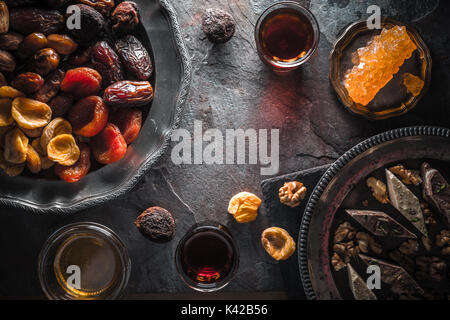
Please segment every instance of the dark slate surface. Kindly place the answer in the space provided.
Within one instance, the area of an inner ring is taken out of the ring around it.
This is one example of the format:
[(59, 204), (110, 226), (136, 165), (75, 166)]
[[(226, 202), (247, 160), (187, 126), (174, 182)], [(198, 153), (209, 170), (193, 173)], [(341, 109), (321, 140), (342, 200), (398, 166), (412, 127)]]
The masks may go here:
[[(194, 120), (202, 120), (204, 129), (216, 128), (222, 131), (235, 128), (280, 129), (280, 175), (330, 163), (355, 144), (372, 135), (396, 127), (425, 124), (450, 127), (449, 106), (450, 98), (449, 60), (450, 38), (448, 23), (450, 6), (448, 1), (430, 0), (372, 1), (350, 0), (321, 0), (299, 1), (311, 9), (318, 19), (322, 33), (318, 50), (310, 62), (299, 70), (287, 76), (279, 77), (266, 68), (256, 55), (253, 31), (257, 16), (275, 0), (186, 0), (173, 1), (193, 63), (193, 82), (181, 126), (192, 131)], [(215, 297), (229, 297), (231, 292), (248, 293), (247, 298), (268, 292), (267, 297), (291, 297), (290, 290), (298, 280), (298, 270), (288, 265), (273, 262), (262, 249), (259, 242), (261, 232), (277, 220), (263, 208), (258, 219), (254, 223), (239, 225), (226, 213), (228, 201), (235, 193), (245, 190), (261, 195), (260, 182), (268, 177), (261, 176), (259, 165), (173, 165), (169, 154), (126, 195), (100, 206), (69, 215), (36, 215), (20, 210), (4, 207), (0, 208), (0, 238), (2, 257), (0, 268), (0, 296), (17, 297), (42, 297), (37, 275), (37, 258), (43, 242), (54, 230), (70, 222), (91, 220), (104, 224), (115, 230), (128, 246), (132, 261), (132, 272), (126, 296), (161, 293), (167, 298), (174, 293), (193, 293), (178, 279), (173, 262), (176, 243), (195, 220), (215, 219), (229, 226), (239, 245), (241, 253), (241, 262), (236, 279)], [(365, 18), (367, 5), (380, 4), (383, 13), (415, 26), (430, 48), (433, 60), (432, 82), (429, 92), (414, 110), (402, 117), (376, 122), (371, 122), (349, 114), (339, 103), (328, 81), (328, 57), (333, 42), (339, 30), (356, 19)], [(154, 244), (146, 240), (138, 233), (133, 224), (135, 217), (149, 205), (159, 205), (172, 211), (176, 219), (177, 233), (173, 242), (163, 245)], [(237, 33), (231, 41), (222, 45), (213, 45), (205, 39), (199, 26), (203, 10), (209, 7), (221, 7), (231, 12), (237, 22)], [(280, 218), (279, 224), (288, 222)]]

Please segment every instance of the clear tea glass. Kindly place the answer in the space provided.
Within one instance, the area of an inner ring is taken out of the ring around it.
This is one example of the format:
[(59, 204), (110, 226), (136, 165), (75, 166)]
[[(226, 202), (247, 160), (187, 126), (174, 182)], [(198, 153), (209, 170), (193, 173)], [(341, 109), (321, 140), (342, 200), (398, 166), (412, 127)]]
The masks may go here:
[(276, 72), (286, 72), (294, 70), (307, 61), (308, 61), (316, 50), (319, 42), (320, 33), (317, 21), (314, 16), (308, 9), (293, 1), (282, 1), (271, 6), (265, 10), (258, 20), (255, 29), (255, 39), (258, 53), (263, 62), (264, 62)]
[(39, 256), (38, 272), (42, 289), (48, 298), (52, 300), (87, 300), (114, 299), (118, 298), (127, 284), (130, 275), (131, 265), (127, 250), (121, 239), (110, 229), (102, 225), (91, 222), (85, 222), (67, 225), (61, 228), (51, 235), (44, 245)]

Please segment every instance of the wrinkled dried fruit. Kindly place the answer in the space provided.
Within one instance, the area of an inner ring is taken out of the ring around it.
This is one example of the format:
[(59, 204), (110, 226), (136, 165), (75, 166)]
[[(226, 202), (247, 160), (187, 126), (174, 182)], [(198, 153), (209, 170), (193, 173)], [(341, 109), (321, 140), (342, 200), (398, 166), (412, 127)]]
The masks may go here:
[(28, 137), (32, 138), (36, 138), (41, 136), (42, 135), (43, 127), (41, 127), (33, 129), (27, 129), (20, 127), (20, 128)]
[(95, 44), (92, 48), (92, 60), (94, 64), (94, 68), (99, 71), (102, 77), (104, 86), (107, 86), (113, 83), (120, 81), (124, 79), (123, 72), (123, 68), (118, 55), (110, 45), (105, 41), (100, 41)]
[(47, 45), (47, 39), (45, 35), (41, 33), (32, 33), (30, 34), (24, 38), (24, 40), (20, 43), (18, 53), (20, 57), (20, 58), (25, 59), (31, 56), (40, 50), (45, 48)]
[(21, 97), (20, 97), (13, 100), (11, 112), (14, 119), (18, 124), (20, 126), (27, 129), (33, 129), (45, 126), (50, 121), (52, 113), (50, 107), (46, 104), (39, 101)]
[(15, 70), (16, 66), (16, 60), (12, 54), (7, 51), (3, 50), (0, 50), (0, 71), (5, 72), (12, 72)]
[(9, 20), (9, 12), (8, 7), (4, 1), (0, 1), (0, 34), (2, 34), (8, 32), (9, 28), (10, 21)]
[(111, 85), (105, 89), (104, 94), (104, 100), (108, 105), (120, 107), (137, 107), (146, 105), (152, 101), (153, 97), (153, 89), (151, 85), (148, 81), (121, 81)]
[(48, 104), (52, 110), (52, 116), (53, 118), (60, 117), (65, 114), (70, 108), (73, 105), (74, 101), (73, 96), (69, 94), (61, 93), (53, 98)]
[(23, 41), (24, 37), (20, 34), (13, 32), (9, 32), (4, 34), (0, 34), (0, 49), (13, 51), (18, 49), (21, 42)]
[(15, 128), (7, 133), (5, 136), (4, 157), (6, 161), (16, 164), (24, 163), (26, 160), (27, 151), (28, 147), (28, 138), (19, 128)]
[(114, 0), (77, 0), (78, 2), (92, 7), (102, 14), (103, 16), (108, 17), (110, 16), (111, 12), (115, 5)]
[(57, 163), (54, 169), (57, 176), (61, 179), (70, 183), (76, 182), (80, 180), (85, 176), (86, 176), (89, 171), (91, 166), (90, 157), (90, 151), (89, 147), (85, 144), (79, 144), (80, 151), (80, 155), (78, 161), (74, 164), (70, 166), (64, 166)]
[(146, 49), (138, 39), (132, 35), (127, 35), (125, 38), (121, 39), (116, 42), (115, 47), (120, 57), (123, 64), (128, 71), (134, 75), (140, 80), (145, 80), (149, 79), (152, 74), (153, 70), (152, 62), (148, 53)]
[(127, 150), (127, 145), (125, 141), (118, 128), (114, 124), (108, 123), (104, 129), (96, 136), (91, 140), (91, 147), (95, 158), (99, 163), (103, 164), (107, 164), (112, 163), (118, 161), (123, 158)]
[(138, 136), (141, 129), (142, 123), (142, 114), (141, 110), (134, 108), (130, 109), (119, 109), (115, 111), (111, 117), (111, 123), (115, 124), (119, 129), (125, 140), (128, 144), (132, 143)]
[(287, 182), (279, 189), (279, 194), (280, 202), (286, 205), (291, 207), (295, 207), (299, 205), (306, 195), (307, 189), (301, 182), (293, 181)]
[(251, 193), (247, 192), (240, 192), (231, 198), (228, 208), (228, 212), (233, 215), (236, 221), (240, 223), (245, 223), (250, 222), (255, 220), (257, 216), (258, 210), (261, 204), (261, 199), (255, 195)]
[(4, 75), (0, 72), (0, 87), (4, 86), (8, 86), (6, 85), (8, 84), (6, 79)]
[(210, 42), (217, 43), (224, 43), (231, 39), (235, 32), (235, 21), (233, 17), (227, 12), (223, 10), (216, 8), (211, 8), (206, 10), (202, 17), (202, 29)]
[(23, 73), (18, 75), (11, 83), (11, 86), (24, 93), (28, 95), (34, 93), (40, 89), (44, 84), (44, 80), (39, 74), (30, 72), (26, 72), (28, 73)]
[(58, 11), (34, 7), (26, 7), (22, 8), (15, 8), (10, 11), (10, 24), (11, 28), (23, 34), (27, 34), (31, 31), (42, 33), (46, 35), (60, 32), (64, 27), (64, 17)]
[(0, 98), (0, 127), (5, 127), (10, 125), (15, 121), (12, 117), (11, 112), (12, 100), (10, 99), (4, 98)]
[(124, 1), (118, 5), (112, 14), (111, 18), (113, 31), (120, 34), (123, 33), (127, 33), (133, 31), (139, 23), (140, 19), (138, 8), (135, 2), (128, 1)]
[(175, 232), (175, 221), (171, 213), (165, 209), (160, 207), (150, 207), (141, 213), (136, 219), (135, 224), (141, 234), (148, 239), (155, 242), (160, 243), (164, 243), (172, 240)]
[(13, 99), (19, 97), (23, 97), (24, 95), (23, 93), (12, 87), (8, 86), (3, 86), (1, 87), (0, 88), (0, 98), (6, 98)]
[(70, 123), (66, 120), (62, 118), (59, 117), (54, 119), (46, 126), (45, 127), (40, 138), (40, 145), (42, 152), (46, 152), (49, 142), (55, 137), (59, 135), (66, 134), (71, 134), (72, 132), (72, 127)]
[(26, 164), (31, 173), (38, 173), (41, 169), (41, 158), (38, 152), (30, 145), (28, 145), (26, 159)]
[(41, 147), (40, 142), (40, 138), (37, 138), (33, 140), (31, 144), (35, 151), (37, 151), (40, 156), (41, 160), (41, 169), (44, 170), (48, 169), (54, 165), (55, 163), (49, 159), (48, 158), (46, 154), (46, 151), (44, 152)]
[(95, 70), (90, 68), (83, 67), (79, 68), (68, 70), (61, 85), (61, 90), (64, 92), (71, 93), (77, 100), (89, 96), (96, 95), (100, 90), (102, 82), (102, 78), (100, 74)]
[(69, 166), (73, 165), (78, 161), (80, 154), (80, 150), (76, 143), (74, 137), (70, 134), (62, 134), (56, 136), (48, 143), (47, 148), (47, 154), (49, 159), (60, 164), (64, 166)]
[(34, 98), (39, 101), (46, 103), (56, 95), (60, 89), (61, 83), (65, 75), (64, 71), (58, 69), (53, 72), (46, 78), (43, 86), (35, 93)]
[(52, 34), (47, 37), (48, 43), (48, 47), (52, 48), (58, 53), (62, 55), (69, 55), (76, 51), (78, 47), (78, 45), (72, 38), (67, 35), (57, 34)]
[[(80, 14), (80, 18), (82, 22), (80, 26), (82, 28), (72, 28), (70, 31), (73, 36), (81, 43), (86, 43), (90, 42), (102, 34), (105, 26), (105, 21), (102, 15), (96, 10), (89, 6), (82, 4), (77, 4), (76, 7), (78, 7)], [(67, 21), (70, 25), (70, 16)]]
[(56, 70), (59, 64), (60, 60), (59, 54), (55, 50), (51, 48), (46, 48), (41, 50), (34, 54), (30, 62), (29, 66), (29, 70), (44, 76), (48, 75), (52, 71)]
[(88, 48), (78, 52), (70, 56), (68, 62), (71, 65), (77, 67), (85, 66), (91, 62), (91, 57), (92, 47), (88, 47)]
[(296, 245), (293, 239), (287, 231), (281, 228), (276, 227), (272, 227), (265, 230), (262, 234), (261, 241), (264, 248), (269, 255), (276, 260), (285, 260), (289, 258), (295, 251)]
[(24, 163), (18, 164), (14, 164), (9, 162), (4, 159), (4, 155), (3, 152), (0, 152), (0, 168), (2, 168), (8, 176), (17, 176), (21, 174), (23, 172), (25, 165)]
[(92, 137), (98, 134), (106, 125), (108, 120), (109, 112), (108, 108), (104, 102), (103, 99), (97, 96), (90, 96), (79, 101), (70, 109), (68, 118), (73, 127), (74, 132), (78, 135), (86, 137)]

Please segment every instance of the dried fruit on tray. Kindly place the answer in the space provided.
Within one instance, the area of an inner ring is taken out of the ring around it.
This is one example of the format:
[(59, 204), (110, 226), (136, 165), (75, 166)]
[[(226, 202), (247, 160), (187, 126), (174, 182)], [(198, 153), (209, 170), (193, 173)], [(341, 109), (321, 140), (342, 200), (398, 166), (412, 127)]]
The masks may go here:
[(80, 150), (76, 143), (74, 137), (70, 134), (62, 134), (55, 137), (48, 143), (47, 148), (47, 154), (49, 159), (60, 164), (64, 166), (69, 166), (73, 165), (78, 161), (80, 154)]
[(58, 164), (56, 164), (54, 169), (59, 178), (63, 180), (71, 183), (76, 182), (82, 179), (89, 171), (91, 166), (90, 157), (90, 148), (85, 144), (79, 144), (80, 152), (80, 156), (77, 162), (71, 166), (65, 166)]
[(288, 232), (282, 228), (276, 227), (272, 227), (267, 229), (262, 233), (261, 240), (263, 246), (266, 251), (270, 256), (276, 260), (286, 260), (294, 253), (296, 246), (295, 242)]
[(409, 73), (405, 73), (403, 76), (403, 83), (407, 90), (415, 97), (419, 95), (422, 90), (424, 86), (424, 81), (418, 77), (414, 75)]
[(410, 58), (412, 54), (417, 48), (415, 44), (411, 39), (408, 34), (405, 26), (395, 26), (389, 29), (384, 28), (380, 35), (374, 36), (372, 40), (364, 47), (358, 49), (357, 54), (358, 60), (352, 69), (348, 70), (345, 76), (344, 85), (347, 90), (349, 95), (354, 102), (365, 106), (371, 102), (380, 89), (381, 89), (388, 83), (399, 70), (405, 60)]
[(14, 119), (18, 124), (20, 126), (26, 129), (33, 129), (42, 127), (46, 125), (50, 122), (52, 114), (50, 107), (46, 104), (39, 101), (21, 97), (13, 99), (11, 112)]

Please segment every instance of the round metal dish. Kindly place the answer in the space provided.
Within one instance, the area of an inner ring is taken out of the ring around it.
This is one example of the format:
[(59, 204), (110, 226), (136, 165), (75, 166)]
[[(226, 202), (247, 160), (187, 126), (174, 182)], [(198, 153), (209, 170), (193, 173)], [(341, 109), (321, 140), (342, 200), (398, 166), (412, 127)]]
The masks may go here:
[(112, 199), (130, 190), (144, 173), (158, 160), (167, 147), (173, 130), (178, 124), (184, 103), (188, 94), (191, 76), (191, 66), (187, 49), (183, 41), (175, 11), (167, 0), (136, 0), (141, 14), (142, 24), (137, 31), (139, 37), (147, 48), (151, 45), (153, 51), (155, 74), (153, 83), (155, 87), (155, 96), (150, 110), (137, 140), (128, 148), (128, 152), (121, 161), (108, 165), (90, 173), (79, 182), (71, 184), (62, 181), (48, 180), (23, 176), (15, 177), (9, 177), (4, 174), (0, 174), (0, 204), (7, 205), (29, 209), (35, 212), (53, 212), (64, 213), (83, 209)]
[[(354, 54), (358, 48), (366, 46), (367, 42), (371, 40), (373, 36), (379, 34), (381, 30), (373, 29), (368, 29), (366, 20), (357, 21), (347, 27), (336, 41), (330, 55), (330, 64), (329, 79), (340, 100), (349, 111), (371, 120), (379, 120), (398, 116), (405, 113), (414, 108), (421, 98), (426, 94), (431, 78), (432, 59), (428, 47), (415, 29), (409, 26), (390, 18), (384, 18), (381, 22), (381, 28), (389, 28), (397, 25), (404, 26), (410, 37), (417, 47), (411, 58), (405, 61), (398, 72), (394, 76), (377, 94), (373, 100), (366, 106), (355, 103), (350, 97), (343, 83), (344, 77), (347, 70), (352, 68), (354, 64)], [(402, 82), (404, 73), (410, 73), (417, 76), (424, 81), (424, 86), (418, 95), (414, 96), (408, 92)]]
[(310, 197), (301, 224), (298, 242), (299, 246), (298, 255), (301, 276), (306, 295), (310, 299), (343, 299), (337, 287), (332, 274), (329, 253), (329, 240), (331, 228), (335, 214), (348, 194), (359, 181), (375, 170), (389, 163), (407, 159), (431, 159), (445, 161), (450, 161), (450, 129), (436, 127), (420, 126), (392, 130), (375, 136), (360, 143), (348, 151), (342, 156), (327, 170), (318, 183)]

